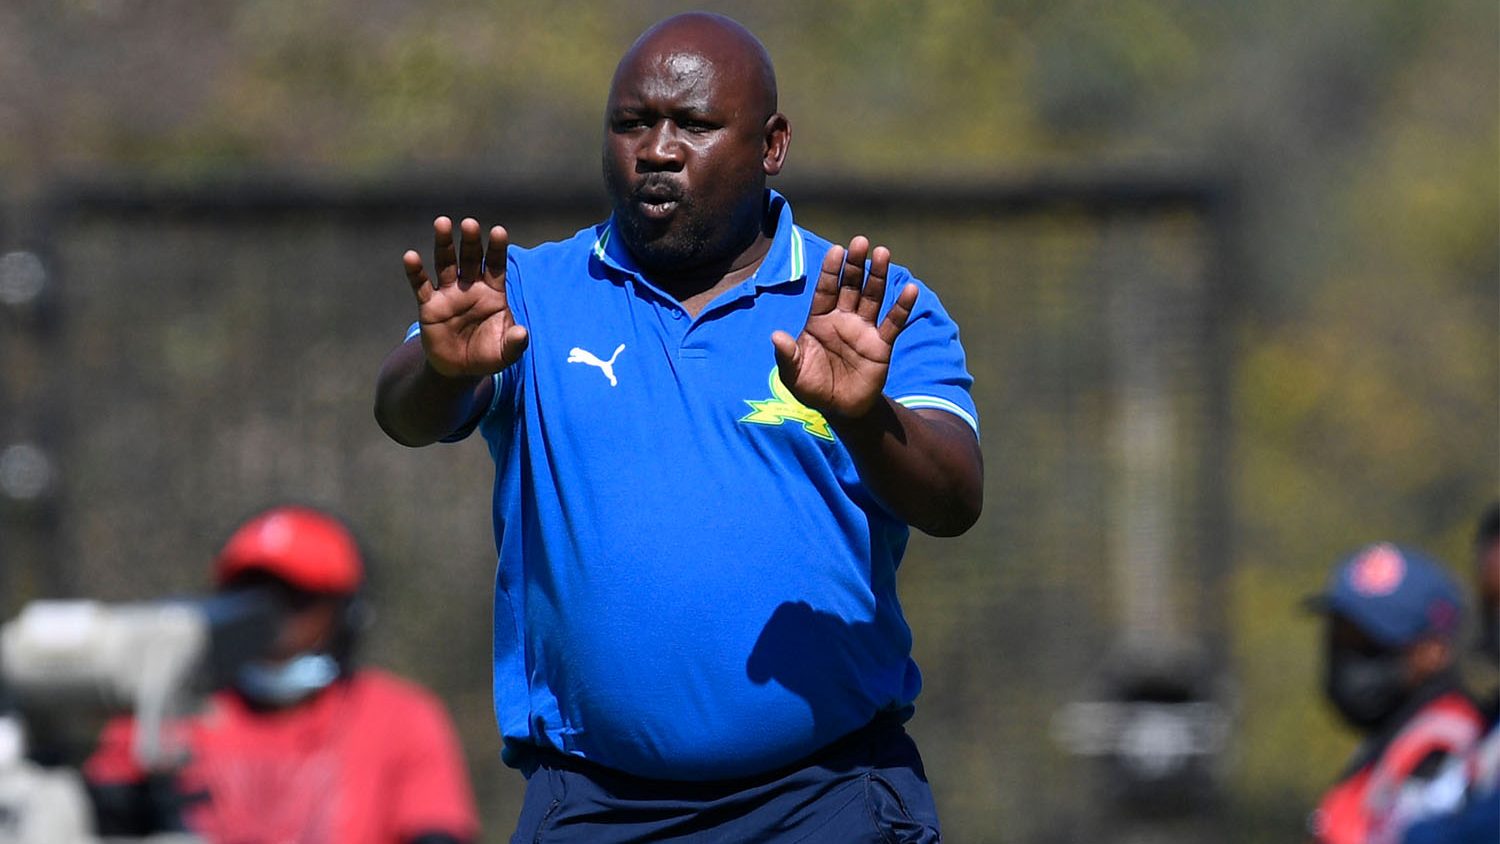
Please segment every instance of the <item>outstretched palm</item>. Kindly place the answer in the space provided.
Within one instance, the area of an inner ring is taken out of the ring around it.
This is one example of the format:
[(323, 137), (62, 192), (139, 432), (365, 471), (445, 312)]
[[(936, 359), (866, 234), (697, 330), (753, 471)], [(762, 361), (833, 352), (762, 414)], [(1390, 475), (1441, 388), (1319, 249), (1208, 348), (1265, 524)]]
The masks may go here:
[[(796, 338), (781, 330), (772, 334), (781, 380), (800, 402), (818, 411), (840, 417), (857, 418), (872, 410), (885, 386), (894, 342), (905, 326), (917, 297), (917, 286), (910, 284), (903, 288), (884, 320), (876, 323), (885, 294), (891, 253), (883, 247), (870, 248), (867, 238), (855, 237), (846, 248), (834, 246), (825, 255), (805, 326)], [(865, 265), (867, 254), (871, 260), (867, 277)]]
[(429, 279), (418, 252), (409, 249), (403, 257), (405, 272), (419, 304), (418, 316), (423, 348), (431, 368), (447, 377), (484, 376), (501, 370), (518, 360), (528, 341), (526, 329), (516, 323), (506, 298), (505, 281), (508, 234), (499, 225), (490, 230), (488, 251), (481, 249), (479, 222), (466, 217), (459, 226), (460, 244), (455, 250), (452, 220), (441, 216), (434, 221), (434, 256), (436, 280)]

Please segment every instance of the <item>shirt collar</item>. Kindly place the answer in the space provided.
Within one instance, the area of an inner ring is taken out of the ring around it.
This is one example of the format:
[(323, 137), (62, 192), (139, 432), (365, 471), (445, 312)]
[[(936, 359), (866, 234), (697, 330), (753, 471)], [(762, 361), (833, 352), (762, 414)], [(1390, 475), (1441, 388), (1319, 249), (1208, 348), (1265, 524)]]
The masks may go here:
[[(804, 279), (807, 275), (804, 236), (794, 223), (789, 202), (775, 190), (767, 189), (767, 216), (775, 219), (775, 233), (771, 244), (758, 269), (747, 283), (761, 289), (774, 287)], [(592, 248), (594, 258), (619, 271), (639, 277), (644, 277), (624, 243), (617, 235), (613, 215), (597, 227), (597, 236)]]

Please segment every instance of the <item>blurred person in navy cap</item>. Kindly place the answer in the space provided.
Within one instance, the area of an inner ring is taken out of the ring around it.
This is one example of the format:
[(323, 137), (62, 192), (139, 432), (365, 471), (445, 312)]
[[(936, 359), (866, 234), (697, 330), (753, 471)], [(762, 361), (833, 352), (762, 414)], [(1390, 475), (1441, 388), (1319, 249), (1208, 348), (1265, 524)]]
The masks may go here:
[[(1422, 794), (1408, 814), (1412, 816), (1401, 840), (1404, 844), (1476, 844), (1500, 841), (1500, 730), (1496, 727), (1500, 714), (1500, 689), (1496, 689), (1485, 704), (1484, 711), (1487, 732), (1468, 752), (1449, 761), (1442, 772)], [(1493, 667), (1500, 658), (1500, 501), (1486, 509), (1480, 520), (1474, 543), (1476, 576), (1481, 609), (1479, 649)]]
[(229, 688), (214, 694), (205, 710), (173, 725), (174, 735), (188, 755), (181, 765), (165, 771), (143, 770), (135, 757), (133, 719), (120, 718), (106, 726), (100, 746), (84, 766), (103, 835), (138, 835), (186, 830), (213, 844), (467, 844), (477, 838), (477, 817), (459, 744), (443, 704), (427, 690), (382, 671), (357, 665), (353, 656), (364, 627), (365, 558), (347, 525), (328, 513), (305, 506), (275, 506), (238, 526), (213, 562), (213, 581), (221, 595), (250, 589), (273, 595), (281, 610), (278, 631), (267, 651), (237, 667)]
[(1439, 565), (1416, 551), (1383, 542), (1362, 548), (1339, 563), (1325, 591), (1308, 602), (1326, 621), (1324, 693), (1345, 721), (1366, 737), (1310, 819), (1311, 837), (1322, 844), (1371, 844), (1392, 840), (1392, 823), (1404, 798), (1431, 783), (1446, 761), (1466, 751), (1482, 732), (1482, 717), (1459, 683), (1456, 668), (1456, 642), (1462, 625), (1463, 605), (1459, 589)]

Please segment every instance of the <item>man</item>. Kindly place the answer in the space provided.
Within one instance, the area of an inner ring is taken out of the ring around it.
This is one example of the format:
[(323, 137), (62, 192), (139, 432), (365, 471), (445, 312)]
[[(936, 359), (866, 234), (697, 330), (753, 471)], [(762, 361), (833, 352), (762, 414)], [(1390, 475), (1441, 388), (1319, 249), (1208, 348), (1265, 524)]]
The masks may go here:
[[(1486, 734), (1464, 755), (1451, 761), (1409, 811), (1412, 823), (1400, 840), (1405, 844), (1490, 844), (1500, 838), (1500, 730), (1496, 727), (1500, 714), (1500, 688), (1490, 698), (1484, 713)], [(1476, 577), (1482, 612), (1480, 650), (1493, 667), (1500, 658), (1500, 501), (1486, 509), (1480, 520), (1474, 543)]]
[(961, 534), (979, 514), (982, 476), (974, 406), (956, 328), (932, 293), (861, 236), (840, 248), (795, 225), (788, 201), (764, 185), (782, 169), (792, 131), (777, 107), (775, 74), (762, 44), (736, 22), (713, 14), (685, 14), (661, 22), (640, 36), (618, 64), (607, 103), (602, 161), (614, 214), (566, 241), (510, 250), (505, 231), (465, 221), (435, 220), (435, 275), (410, 251), (403, 262), (418, 304), (418, 323), (381, 368), (375, 416), (394, 440), (416, 446), (482, 431), (496, 464), (495, 700), (506, 760), (529, 775), (516, 841), (713, 840), (930, 841), (939, 831), (919, 756), (902, 728), (921, 684), (895, 590), (895, 575), (911, 524), (932, 535)]
[(130, 836), (183, 828), (209, 841), (247, 844), (465, 844), (476, 839), (477, 820), (461, 754), (443, 705), (423, 690), (378, 670), (353, 667), (353, 651), (361, 631), (363, 563), (357, 544), (343, 524), (326, 513), (305, 507), (281, 506), (256, 516), (236, 530), (215, 560), (214, 579), (221, 592), (270, 591), (284, 610), (276, 638), (266, 656), (239, 667), (230, 690), (214, 695), (206, 711), (175, 727), (175, 738), (188, 755), (180, 770), (141, 771), (132, 754), (133, 723), (125, 718), (107, 725), (100, 748), (84, 767), (99, 808), (101, 833)]
[(1480, 714), (1459, 687), (1454, 668), (1454, 641), (1461, 627), (1461, 596), (1441, 567), (1414, 551), (1383, 543), (1367, 547), (1345, 559), (1335, 571), (1326, 592), (1311, 601), (1327, 618), (1325, 692), (1342, 717), (1366, 737), (1336, 784), (1325, 795), (1309, 824), (1314, 838), (1323, 844), (1363, 844), (1388, 840), (1401, 803), (1432, 780), (1447, 759), (1465, 751), (1480, 733)]

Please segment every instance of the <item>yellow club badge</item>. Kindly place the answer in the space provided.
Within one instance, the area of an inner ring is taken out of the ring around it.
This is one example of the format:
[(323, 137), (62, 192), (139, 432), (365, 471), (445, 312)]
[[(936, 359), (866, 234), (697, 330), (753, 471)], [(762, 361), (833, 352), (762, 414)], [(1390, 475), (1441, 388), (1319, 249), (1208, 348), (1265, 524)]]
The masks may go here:
[(772, 398), (760, 400), (745, 400), (753, 412), (738, 420), (743, 423), (777, 426), (787, 422), (798, 422), (808, 434), (832, 442), (835, 438), (827, 421), (820, 413), (804, 405), (795, 399), (790, 391), (780, 380), (777, 367), (773, 366), (768, 377)]

